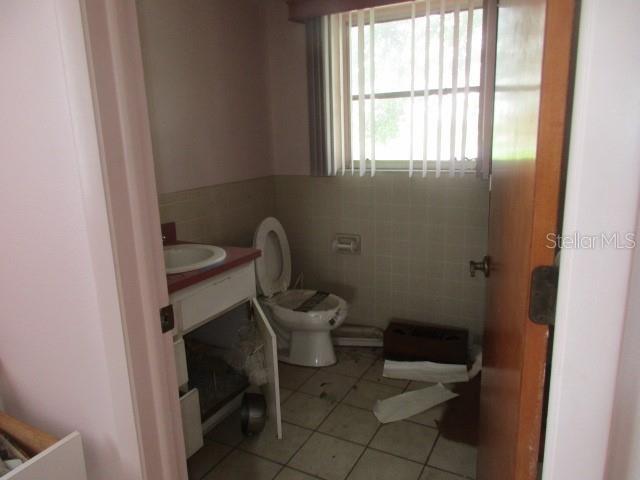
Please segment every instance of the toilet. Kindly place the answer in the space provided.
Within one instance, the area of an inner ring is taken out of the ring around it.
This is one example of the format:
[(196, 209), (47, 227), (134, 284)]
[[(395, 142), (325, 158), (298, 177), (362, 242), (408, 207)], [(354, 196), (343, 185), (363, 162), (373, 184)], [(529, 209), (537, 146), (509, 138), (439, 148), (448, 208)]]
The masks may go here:
[(279, 359), (286, 363), (310, 367), (320, 367), (336, 364), (336, 358), (331, 339), (330, 332), (342, 324), (347, 316), (347, 303), (342, 298), (330, 293), (306, 289), (289, 289), (291, 281), (291, 260), (289, 244), (284, 229), (279, 221), (273, 217), (268, 217), (259, 224), (254, 236), (254, 247), (261, 250), (262, 254), (255, 262), (257, 286), (261, 296), (260, 300), (266, 311), (277, 338)]

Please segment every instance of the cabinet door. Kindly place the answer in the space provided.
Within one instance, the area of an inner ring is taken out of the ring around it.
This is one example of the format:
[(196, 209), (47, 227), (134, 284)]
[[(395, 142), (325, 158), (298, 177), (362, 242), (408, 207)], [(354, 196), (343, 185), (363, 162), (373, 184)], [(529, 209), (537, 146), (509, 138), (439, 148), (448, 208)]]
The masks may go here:
[(185, 345), (184, 341), (181, 337), (180, 339), (174, 341), (174, 356), (176, 365), (177, 381), (179, 390), (187, 385), (189, 379), (188, 374)]
[(254, 308), (255, 315), (255, 319), (264, 339), (264, 345), (265, 363), (268, 375), (268, 382), (264, 389), (269, 413), (269, 421), (276, 421), (277, 438), (282, 440), (282, 429), (279, 386), (277, 342), (275, 334), (261, 306), (256, 298), (252, 298), (252, 304)]
[(191, 456), (203, 446), (203, 437), (198, 390), (194, 388), (180, 397), (180, 404), (182, 417), (183, 431), (185, 443), (185, 450), (187, 459)]

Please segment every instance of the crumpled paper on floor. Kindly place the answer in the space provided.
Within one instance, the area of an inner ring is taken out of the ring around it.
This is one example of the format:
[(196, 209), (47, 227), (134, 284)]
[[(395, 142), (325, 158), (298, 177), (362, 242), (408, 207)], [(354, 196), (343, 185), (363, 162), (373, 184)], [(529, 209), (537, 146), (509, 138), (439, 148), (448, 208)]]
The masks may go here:
[(472, 367), (468, 370), (466, 365), (450, 364), (445, 364), (426, 361), (401, 361), (385, 360), (383, 372), (383, 376), (389, 378), (435, 383), (458, 383), (467, 382), (474, 378), (480, 371), (482, 366), (482, 354), (481, 349), (477, 348), (475, 353), (474, 360)]
[(377, 401), (373, 409), (373, 413), (381, 423), (387, 423), (401, 420), (411, 417), (436, 406), (458, 396), (458, 394), (452, 392), (446, 388), (440, 383), (433, 386), (405, 393), (383, 400)]

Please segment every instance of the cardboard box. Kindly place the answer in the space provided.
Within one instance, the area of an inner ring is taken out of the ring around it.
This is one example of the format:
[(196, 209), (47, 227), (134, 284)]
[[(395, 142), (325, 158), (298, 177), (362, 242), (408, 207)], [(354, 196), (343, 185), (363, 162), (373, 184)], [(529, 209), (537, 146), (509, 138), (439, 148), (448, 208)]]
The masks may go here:
[(460, 364), (468, 364), (468, 330), (460, 328), (446, 327), (430, 324), (417, 324), (394, 319), (384, 332), (384, 355), (385, 359), (401, 361), (430, 361), (439, 363)]

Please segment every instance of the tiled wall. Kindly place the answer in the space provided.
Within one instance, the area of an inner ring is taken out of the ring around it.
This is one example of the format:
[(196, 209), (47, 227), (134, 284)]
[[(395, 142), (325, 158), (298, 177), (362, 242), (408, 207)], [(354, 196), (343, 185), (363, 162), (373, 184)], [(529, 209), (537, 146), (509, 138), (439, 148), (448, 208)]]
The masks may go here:
[[(276, 211), (287, 232), (291, 246), (295, 273), (304, 272), (304, 286), (329, 290), (343, 296), (350, 304), (349, 322), (385, 327), (392, 317), (467, 327), (476, 335), (481, 335), (484, 316), (485, 294), (485, 278), (469, 278), (468, 261), (480, 259), (486, 254), (488, 205), (488, 182), (470, 176), (463, 178), (409, 178), (407, 174), (384, 173), (373, 177), (324, 177), (276, 176)], [(333, 253), (330, 247), (335, 233), (356, 233), (362, 236), (362, 255), (348, 255)]]
[(275, 215), (275, 177), (261, 178), (159, 195), (161, 222), (176, 222), (178, 239), (219, 245), (250, 246), (253, 240), (253, 234), (257, 224), (265, 217)]
[[(486, 253), (488, 204), (488, 183), (475, 178), (410, 178), (405, 174), (386, 174), (373, 177), (333, 177), (275, 176), (159, 196), (162, 222), (176, 221), (179, 239), (226, 245), (250, 246), (255, 228), (262, 218), (273, 214), (284, 224), (292, 250), (294, 279), (303, 271), (305, 287), (329, 290), (344, 297), (350, 304), (349, 322), (384, 327), (392, 317), (467, 327), (476, 335), (481, 335), (484, 316), (485, 282), (483, 277), (469, 278), (468, 261), (481, 259)], [(360, 255), (337, 254), (331, 251), (331, 243), (336, 233), (356, 233), (362, 235), (362, 251)]]

